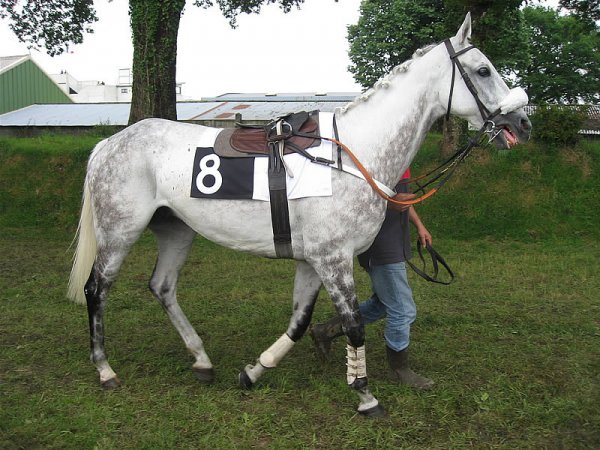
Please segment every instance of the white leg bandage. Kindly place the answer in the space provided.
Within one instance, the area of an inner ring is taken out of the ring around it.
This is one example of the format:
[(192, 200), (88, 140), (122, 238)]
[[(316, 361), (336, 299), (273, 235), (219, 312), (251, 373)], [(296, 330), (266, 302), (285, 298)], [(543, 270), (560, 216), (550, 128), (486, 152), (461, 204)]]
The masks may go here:
[(366, 369), (366, 364), (365, 345), (355, 348), (348, 344), (346, 348), (347, 352), (347, 382), (350, 386), (358, 378), (364, 378), (367, 376)]
[(275, 343), (260, 355), (259, 362), (262, 365), (266, 368), (272, 368), (276, 367), (283, 357), (292, 348), (295, 343), (288, 335), (284, 333)]

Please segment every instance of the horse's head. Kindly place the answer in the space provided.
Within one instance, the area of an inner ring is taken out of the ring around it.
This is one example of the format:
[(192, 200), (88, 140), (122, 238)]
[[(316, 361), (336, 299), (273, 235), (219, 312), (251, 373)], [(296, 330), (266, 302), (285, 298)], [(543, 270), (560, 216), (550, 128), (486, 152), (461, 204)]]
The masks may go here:
[(495, 144), (501, 148), (507, 148), (529, 139), (531, 131), (531, 123), (523, 110), (528, 101), (526, 93), (520, 88), (509, 89), (505, 82), (485, 55), (480, 51), (470, 45), (471, 27), (471, 19), (469, 13), (455, 36), (440, 45), (445, 46), (449, 56), (448, 63), (445, 67), (452, 82), (448, 84), (448, 89), (440, 91), (440, 95), (446, 97), (439, 100), (447, 102), (449, 112), (467, 120), (473, 127), (480, 128), (487, 122), (490, 134), (493, 132)]

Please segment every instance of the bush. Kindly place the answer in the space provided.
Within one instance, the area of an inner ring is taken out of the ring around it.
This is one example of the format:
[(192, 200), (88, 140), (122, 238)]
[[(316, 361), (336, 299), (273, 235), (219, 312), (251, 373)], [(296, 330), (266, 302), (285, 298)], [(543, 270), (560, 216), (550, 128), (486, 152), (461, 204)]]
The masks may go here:
[(579, 131), (586, 120), (588, 116), (588, 106), (582, 106), (541, 105), (535, 112), (531, 118), (533, 125), (533, 132), (534, 139), (542, 142), (563, 145), (571, 145), (576, 143), (580, 138)]

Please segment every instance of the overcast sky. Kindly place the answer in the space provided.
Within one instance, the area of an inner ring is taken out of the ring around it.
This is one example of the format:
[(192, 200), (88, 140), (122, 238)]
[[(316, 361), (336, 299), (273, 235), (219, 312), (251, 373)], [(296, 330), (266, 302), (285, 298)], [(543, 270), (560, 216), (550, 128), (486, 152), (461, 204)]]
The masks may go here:
[[(183, 82), (183, 95), (195, 99), (231, 92), (356, 92), (361, 90), (347, 69), (350, 62), (348, 58), (347, 26), (358, 21), (360, 0), (306, 0), (302, 8), (284, 15), (276, 5), (264, 6), (260, 15), (241, 15), (238, 20), (238, 28), (232, 29), (217, 7), (206, 10), (193, 6), (189, 1), (181, 21), (178, 40), (177, 82)], [(41, 51), (31, 50), (32, 58), (49, 74), (65, 70), (79, 80), (97, 80), (116, 85), (119, 68), (131, 68), (132, 46), (126, 0), (100, 0), (94, 2), (100, 20), (94, 25), (95, 33), (85, 37), (83, 44), (70, 47), (69, 53), (52, 58)], [(19, 43), (5, 21), (0, 22), (0, 57), (30, 53), (26, 45)]]

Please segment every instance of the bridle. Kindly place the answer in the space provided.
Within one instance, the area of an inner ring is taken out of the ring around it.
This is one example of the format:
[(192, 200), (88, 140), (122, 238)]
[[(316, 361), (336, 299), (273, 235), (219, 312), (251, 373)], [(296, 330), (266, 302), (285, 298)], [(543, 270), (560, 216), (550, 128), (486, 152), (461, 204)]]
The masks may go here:
[(478, 92), (468, 74), (457, 57), (475, 48), (472, 44), (456, 52), (449, 38), (443, 41), (453, 64), (452, 67), (452, 75), (446, 117), (447, 121), (449, 119), (453, 95), (456, 73), (457, 68), (467, 88), (472, 95), (477, 105), (484, 123), (489, 122), (500, 113), (500, 109), (498, 109), (491, 114), (489, 110), (483, 103), (479, 97)]
[[(472, 149), (478, 146), (484, 134), (488, 134), (490, 143), (501, 131), (496, 126), (493, 119), (501, 113), (501, 108), (491, 112), (481, 100), (471, 79), (458, 58), (461, 55), (475, 48), (472, 44), (456, 52), (449, 39), (445, 39), (444, 43), (452, 63), (452, 74), (451, 85), (448, 102), (447, 118), (450, 112), (457, 68), (467, 88), (475, 100), (483, 121), (483, 125), (474, 136), (469, 139), (465, 146), (433, 170), (419, 177), (402, 180), (402, 184), (416, 183), (418, 188), (415, 192), (424, 192), (421, 196), (413, 200), (403, 201), (394, 199), (380, 188), (380, 183), (374, 180), (350, 149), (338, 140), (337, 129), (334, 115), (334, 128), (336, 139), (322, 138), (330, 141), (337, 145), (338, 155), (337, 169), (343, 170), (341, 164), (341, 154), (342, 150), (348, 155), (362, 176), (378, 195), (393, 204), (400, 206), (409, 206), (419, 203), (435, 194), (451, 177), (458, 166), (470, 153)], [(438, 183), (426, 193), (424, 189), (436, 182)], [(429, 178), (423, 185), (418, 181)]]

